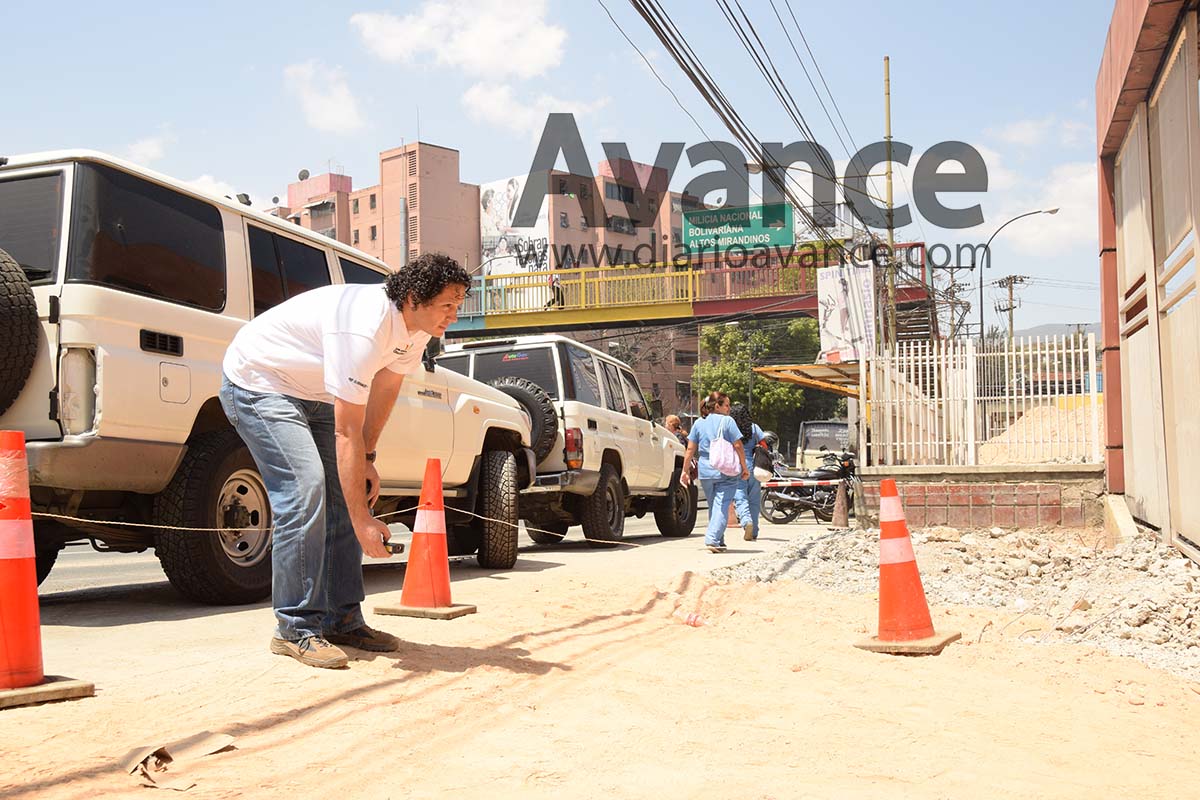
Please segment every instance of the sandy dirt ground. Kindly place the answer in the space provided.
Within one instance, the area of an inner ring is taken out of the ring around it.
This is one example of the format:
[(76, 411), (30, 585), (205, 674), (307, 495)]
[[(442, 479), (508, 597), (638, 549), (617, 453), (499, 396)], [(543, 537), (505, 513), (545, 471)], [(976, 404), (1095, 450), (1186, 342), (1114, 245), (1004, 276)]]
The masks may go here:
[[(448, 622), (369, 616), (369, 621), (407, 640), (399, 654), (355, 653), (349, 670), (319, 671), (267, 652), (270, 610), (262, 606), (228, 611), (183, 605), (161, 586), (93, 602), (51, 604), (44, 610), (47, 671), (97, 681), (97, 698), (0, 712), (0, 796), (8, 798), (152, 797), (115, 763), (134, 746), (160, 744), (206, 730), (235, 736), (235, 748), (200, 759), (187, 770), (194, 798), (277, 797), (398, 798), (403, 797), (966, 798), (1195, 797), (1196, 720), (1200, 718), (1200, 686), (1133, 661), (1079, 646), (1037, 646), (1016, 640), (1029, 618), (1006, 628), (1014, 616), (1001, 609), (934, 606), (935, 626), (963, 631), (963, 639), (936, 658), (889, 657), (856, 650), (851, 644), (873, 631), (877, 610), (871, 595), (840, 595), (799, 582), (714, 584), (702, 570), (825, 531), (810, 524), (769, 528), (768, 540), (715, 557), (700, 550), (699, 535), (679, 542), (643, 537), (644, 547), (592, 552), (573, 543), (523, 550), (520, 570), (498, 574), (458, 565), (453, 569), (455, 601), (479, 603), (480, 613)], [(399, 599), (400, 570), (372, 572), (367, 607)], [(690, 628), (681, 618), (699, 612), (705, 624)]]

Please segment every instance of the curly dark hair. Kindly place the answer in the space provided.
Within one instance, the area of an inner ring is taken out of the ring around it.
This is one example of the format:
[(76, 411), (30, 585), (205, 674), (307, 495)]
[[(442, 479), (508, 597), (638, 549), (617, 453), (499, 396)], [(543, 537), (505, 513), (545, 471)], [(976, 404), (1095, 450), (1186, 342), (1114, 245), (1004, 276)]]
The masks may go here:
[(411, 260), (407, 266), (390, 274), (385, 280), (385, 290), (388, 297), (400, 309), (407, 300), (417, 305), (427, 305), (449, 285), (461, 285), (468, 293), (471, 285), (470, 275), (456, 260), (446, 255), (437, 253), (425, 253)]
[(732, 405), (729, 415), (737, 425), (742, 436), (743, 443), (749, 441), (753, 433), (753, 420), (746, 406), (739, 402)]

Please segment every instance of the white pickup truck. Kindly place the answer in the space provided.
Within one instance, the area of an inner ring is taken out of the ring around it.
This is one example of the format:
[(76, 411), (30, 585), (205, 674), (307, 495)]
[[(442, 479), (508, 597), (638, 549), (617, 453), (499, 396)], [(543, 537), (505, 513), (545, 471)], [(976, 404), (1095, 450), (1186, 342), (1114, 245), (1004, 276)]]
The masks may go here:
[[(154, 548), (171, 583), (190, 598), (207, 603), (249, 603), (269, 595), (271, 583), (271, 516), (265, 488), (249, 453), (226, 419), (217, 399), (223, 353), (238, 328), (254, 315), (300, 292), (328, 284), (382, 282), (389, 268), (366, 254), (228, 199), (210, 196), (161, 174), (89, 150), (0, 157), (0, 429), (25, 432), (33, 507), (35, 516), (35, 544), (40, 583), (66, 543), (89, 540), (98, 550), (132, 552)], [(378, 447), (382, 494), (377, 514), (415, 505), (428, 456), (441, 459), (448, 518), (459, 552), (476, 552), (483, 567), (512, 568), (517, 556), (518, 492), (533, 483), (535, 460), (530, 448), (530, 419), (515, 400), (496, 389), (435, 365), (429, 353), (423, 370), (408, 377)], [(485, 515), (489, 522), (454, 512), (455, 508)], [(111, 521), (162, 527), (112, 526)], [(390, 518), (411, 524), (412, 515)], [(217, 528), (214, 534), (185, 528)]]
[(520, 513), (536, 542), (549, 543), (561, 540), (572, 525), (581, 525), (585, 539), (591, 546), (607, 546), (622, 539), (625, 517), (653, 512), (661, 535), (678, 538), (692, 533), (696, 519), (697, 496), (695, 487), (679, 484), (684, 448), (670, 431), (652, 421), (646, 400), (629, 365), (562, 335), (539, 335), (450, 345), (438, 358), (439, 365), (473, 379), (488, 382), (519, 400), (532, 419), (531, 442), (538, 460), (533, 485), (521, 491)]

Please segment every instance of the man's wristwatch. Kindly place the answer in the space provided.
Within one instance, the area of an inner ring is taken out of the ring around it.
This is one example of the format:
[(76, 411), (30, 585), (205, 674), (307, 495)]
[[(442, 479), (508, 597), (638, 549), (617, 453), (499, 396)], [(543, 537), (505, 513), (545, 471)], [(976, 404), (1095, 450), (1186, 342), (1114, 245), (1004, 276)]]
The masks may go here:
[(376, 461), (377, 451), (372, 451), (366, 452), (366, 460), (368, 463), (372, 463)]

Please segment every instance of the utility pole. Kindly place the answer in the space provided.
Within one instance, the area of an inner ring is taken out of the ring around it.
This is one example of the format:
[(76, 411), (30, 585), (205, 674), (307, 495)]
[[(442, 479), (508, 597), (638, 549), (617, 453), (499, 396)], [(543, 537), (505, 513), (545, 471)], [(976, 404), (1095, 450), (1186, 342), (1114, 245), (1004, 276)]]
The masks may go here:
[(891, 119), (890, 104), (890, 57), (885, 55), (884, 60), (885, 124), (886, 160), (886, 191), (888, 247), (888, 263), (886, 275), (887, 287), (888, 343), (894, 345), (896, 341), (896, 307), (895, 284), (893, 180)]
[(1010, 275), (996, 281), (996, 285), (1008, 289), (1008, 304), (1004, 307), (997, 306), (997, 311), (1001, 313), (1008, 312), (1009, 343), (1014, 340), (1014, 319), (1013, 312), (1017, 306), (1017, 304), (1014, 299), (1014, 286), (1027, 282), (1027, 276), (1015, 275)]

